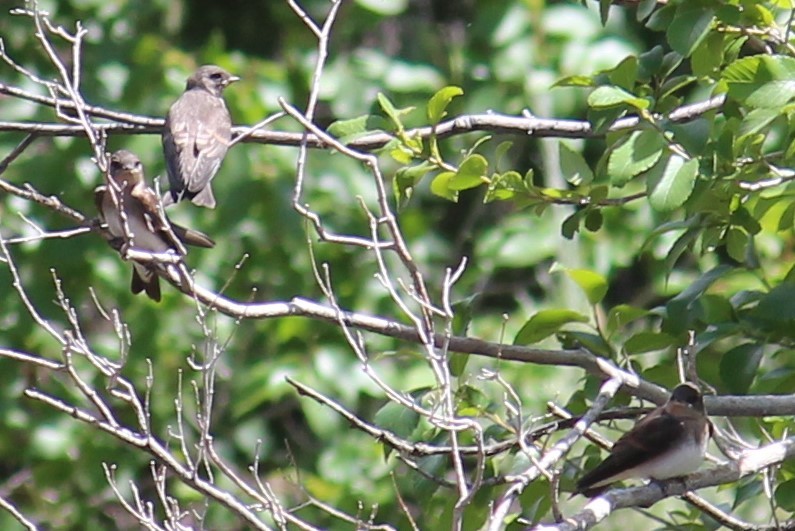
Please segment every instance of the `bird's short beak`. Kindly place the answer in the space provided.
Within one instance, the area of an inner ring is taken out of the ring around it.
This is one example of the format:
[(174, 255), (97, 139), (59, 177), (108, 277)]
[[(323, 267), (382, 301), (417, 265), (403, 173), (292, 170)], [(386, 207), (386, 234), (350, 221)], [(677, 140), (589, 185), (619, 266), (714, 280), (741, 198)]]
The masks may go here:
[(232, 83), (240, 80), (241, 78), (237, 76), (230, 76), (227, 80), (226, 85), (228, 85)]

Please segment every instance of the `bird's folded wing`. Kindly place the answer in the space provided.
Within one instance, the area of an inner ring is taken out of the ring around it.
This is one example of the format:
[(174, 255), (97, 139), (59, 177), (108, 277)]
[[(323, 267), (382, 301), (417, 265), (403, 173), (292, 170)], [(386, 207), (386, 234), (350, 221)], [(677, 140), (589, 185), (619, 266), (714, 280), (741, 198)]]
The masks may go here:
[(635, 425), (631, 431), (623, 435), (614, 445), (609, 456), (602, 463), (582, 477), (578, 483), (578, 490), (582, 491), (619, 474), (624, 471), (632, 469), (645, 462), (671, 449), (676, 442), (680, 440), (683, 434), (684, 427), (681, 421), (666, 413), (658, 415), (651, 415), (644, 418)]

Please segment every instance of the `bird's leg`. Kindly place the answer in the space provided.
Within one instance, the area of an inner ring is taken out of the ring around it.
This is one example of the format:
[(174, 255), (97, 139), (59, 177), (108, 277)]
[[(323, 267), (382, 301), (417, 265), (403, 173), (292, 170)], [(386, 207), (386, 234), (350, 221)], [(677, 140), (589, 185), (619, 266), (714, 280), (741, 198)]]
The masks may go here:
[(670, 478), (663, 480), (652, 479), (650, 483), (657, 485), (664, 497), (668, 497), (676, 495), (680, 495), (680, 491), (683, 493), (688, 491), (687, 480), (687, 476), (678, 476), (676, 477)]

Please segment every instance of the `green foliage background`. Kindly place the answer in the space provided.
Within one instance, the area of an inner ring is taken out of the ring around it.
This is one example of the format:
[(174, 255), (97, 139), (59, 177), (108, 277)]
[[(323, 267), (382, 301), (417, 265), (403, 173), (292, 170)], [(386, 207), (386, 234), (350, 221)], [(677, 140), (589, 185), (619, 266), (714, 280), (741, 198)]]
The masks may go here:
[[(560, 141), (516, 134), (468, 134), (438, 141), (438, 156), (460, 170), (440, 179), (439, 166), (405, 172), (428, 159), (429, 145), (396, 144), (378, 154), (384, 173), (396, 187), (401, 229), (436, 296), (445, 271), (467, 257), (467, 269), (453, 291), (473, 337), (554, 348), (582, 345), (668, 388), (678, 381), (672, 360), (692, 329), (697, 334), (700, 377), (724, 394), (793, 392), (792, 232), (795, 215), (787, 172), (793, 153), (793, 52), (771, 32), (786, 21), (790, 2), (668, 2), (666, 6), (613, 7), (604, 26), (596, 2), (359, 0), (344, 3), (332, 35), (317, 121), (322, 126), (364, 115), (376, 116), (384, 130), (396, 130), (376, 95), (382, 92), (396, 108), (417, 108), (399, 119), (406, 128), (428, 125), (427, 102), (443, 86), (462, 88), (446, 109), (448, 117), (489, 112), (518, 116), (527, 108), (538, 117), (590, 119), (599, 136)], [(223, 454), (244, 471), (258, 450), (261, 469), (287, 507), (305, 498), (287, 478), (296, 479), (314, 497), (364, 519), (377, 504), (376, 521), (407, 527), (394, 491), (399, 490), (424, 528), (447, 528), (455, 495), (398, 463), (383, 447), (328, 410), (296, 395), (285, 375), (315, 388), (370, 421), (379, 422), (413, 440), (445, 441), (442, 432), (383, 408), (385, 397), (365, 376), (337, 326), (299, 317), (237, 322), (211, 314), (212, 332), (225, 347), (218, 372), (212, 433)], [(252, 124), (279, 110), (278, 96), (301, 107), (308, 94), (318, 43), (285, 2), (62, 0), (39, 4), (66, 28), (79, 19), (90, 32), (82, 59), (82, 94), (91, 105), (162, 117), (195, 66), (214, 62), (243, 78), (225, 93), (235, 124)], [(99, 464), (115, 462), (122, 491), (134, 477), (145, 496), (154, 496), (146, 456), (20, 395), (27, 384), (72, 397), (55, 375), (26, 370), (16, 362), (0, 358), (0, 474), (19, 509), (55, 529), (133, 527), (118, 506)], [(199, 282), (240, 300), (320, 299), (307, 246), (315, 234), (292, 208), (296, 148), (243, 143), (232, 149), (213, 185), (220, 204), (214, 212), (179, 204), (171, 216), (216, 238), (218, 247), (189, 254)], [(78, 313), (85, 333), (99, 354), (118, 357), (112, 326), (95, 310), (89, 291), (128, 323), (134, 343), (122, 374), (143, 383), (150, 358), (155, 379), (152, 397), (153, 425), (163, 435), (173, 423), (179, 379), (197, 379), (185, 360), (207, 346), (192, 302), (166, 285), (161, 305), (128, 293), (129, 267), (96, 234), (12, 246), (12, 253), (33, 303), (54, 326), (63, 328), (67, 320), (54, 303), (53, 270)], [(495, 440), (505, 436), (510, 415), (499, 384), (477, 379), (480, 367), (496, 368), (516, 392), (526, 417), (541, 416), (549, 399), (582, 413), (599, 383), (575, 369), (512, 363), (472, 357), (457, 384), (460, 413), (476, 416)], [(92, 189), (101, 182), (85, 138), (43, 138), (1, 176), (18, 185), (26, 182), (93, 216)], [(306, 201), (336, 233), (368, 235), (357, 196), (374, 205), (372, 175), (340, 154), (314, 151), (309, 161)], [(314, 242), (315, 259), (328, 263), (341, 307), (400, 319), (364, 250)], [(11, 287), (10, 272), (0, 267), (0, 346), (60, 359), (60, 348), (33, 321)], [(430, 370), (413, 345), (369, 336), (375, 366), (394, 387), (420, 396), (435, 384)], [(12, 58), (46, 78), (55, 76), (24, 17), (11, 15), (2, 3), (0, 36)], [(72, 225), (44, 208), (0, 194), (3, 236), (31, 233), (20, 213), (53, 231)], [(158, 135), (112, 135), (108, 147), (139, 153), (149, 176), (165, 175)], [(681, 124), (648, 118), (726, 91), (730, 97), (723, 109)], [(716, 496), (745, 517), (757, 517), (762, 483), (757, 478)], [(3, 121), (54, 121), (53, 110), (2, 96), (0, 110)], [(680, 526), (714, 527), (714, 523), (675, 500), (656, 511)], [(522, 500), (525, 518), (548, 517), (548, 484), (528, 488)], [(791, 419), (770, 418), (741, 423), (747, 436), (759, 441), (765, 431), (781, 437)], [(498, 487), (484, 489), (467, 512), (468, 529), (480, 527)], [(516, 451), (489, 462), (488, 477), (520, 468), (523, 457)], [(223, 508), (209, 507), (207, 528), (238, 526)], [(10, 67), (0, 64), (0, 82), (40, 91)], [(616, 118), (632, 114), (643, 118), (636, 129), (603, 133)], [(310, 507), (300, 515), (321, 527), (349, 527)], [(784, 466), (778, 513), (788, 515), (791, 469)], [(690, 155), (679, 172), (655, 165), (676, 155), (670, 146)], [(562, 480), (569, 487), (584, 460), (579, 446)], [(319, 21), (327, 11), (326, 0), (306, 0), (300, 4)], [(23, 136), (1, 133), (0, 154), (9, 152)], [(448, 464), (430, 457), (421, 466), (439, 474)], [(295, 122), (281, 118), (272, 129), (301, 131)], [(200, 501), (186, 487), (174, 486), (183, 501)], [(606, 207), (604, 201), (634, 195), (640, 199)], [(783, 176), (781, 185), (765, 187), (766, 180)], [(0, 527), (14, 522), (0, 511)]]

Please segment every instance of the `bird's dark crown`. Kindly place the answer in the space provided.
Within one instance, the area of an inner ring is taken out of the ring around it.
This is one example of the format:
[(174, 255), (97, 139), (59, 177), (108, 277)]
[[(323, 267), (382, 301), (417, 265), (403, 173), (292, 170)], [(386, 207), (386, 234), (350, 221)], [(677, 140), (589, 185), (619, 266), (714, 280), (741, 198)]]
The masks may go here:
[(703, 401), (702, 396), (698, 388), (694, 385), (690, 383), (684, 383), (677, 386), (672, 392), (670, 400), (673, 402), (677, 402), (684, 403), (697, 408), (703, 408)]

